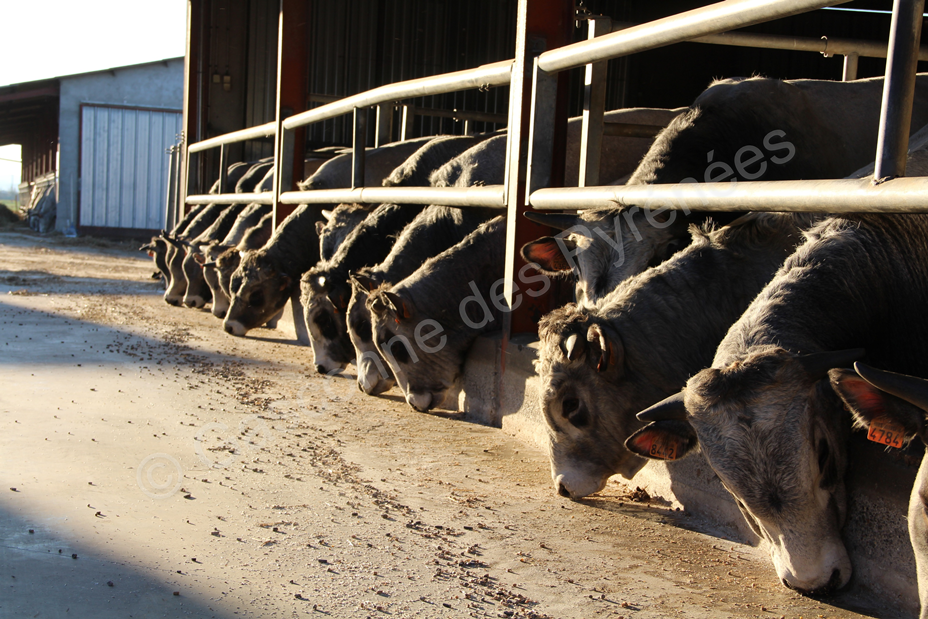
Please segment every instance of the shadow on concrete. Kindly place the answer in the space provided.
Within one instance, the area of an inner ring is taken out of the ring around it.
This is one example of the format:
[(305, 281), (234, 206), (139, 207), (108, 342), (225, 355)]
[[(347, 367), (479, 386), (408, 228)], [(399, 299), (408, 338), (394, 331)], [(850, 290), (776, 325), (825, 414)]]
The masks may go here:
[(0, 617), (92, 617), (100, 619), (134, 617), (235, 617), (234, 611), (220, 608), (221, 604), (207, 599), (207, 594), (195, 592), (185, 574), (178, 571), (144, 565), (143, 559), (112, 555), (71, 542), (45, 522), (48, 518), (26, 518), (12, 514), (12, 509), (1, 506), (10, 503), (11, 498), (4, 498), (0, 503), (0, 574), (5, 592), (0, 597)]

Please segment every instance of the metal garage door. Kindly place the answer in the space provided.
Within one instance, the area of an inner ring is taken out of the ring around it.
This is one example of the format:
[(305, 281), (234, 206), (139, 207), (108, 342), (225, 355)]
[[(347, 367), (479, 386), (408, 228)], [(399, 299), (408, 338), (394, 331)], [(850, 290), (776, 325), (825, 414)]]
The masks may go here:
[(182, 116), (180, 112), (109, 106), (83, 105), (81, 115), (81, 151), (80, 212), (79, 225), (83, 227), (106, 227), (128, 229), (161, 229), (164, 225), (166, 189), (170, 160), (166, 150), (175, 144), (176, 136), (182, 132)]

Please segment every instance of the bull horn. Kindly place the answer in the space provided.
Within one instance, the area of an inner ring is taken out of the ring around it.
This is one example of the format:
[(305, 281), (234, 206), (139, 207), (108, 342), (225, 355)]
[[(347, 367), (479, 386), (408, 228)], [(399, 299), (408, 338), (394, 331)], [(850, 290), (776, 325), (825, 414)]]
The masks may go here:
[(200, 265), (204, 268), (210, 268), (218, 266), (216, 261), (207, 261), (209, 262), (205, 262)]
[(185, 248), (181, 241), (179, 241), (169, 236), (165, 236), (167, 237), (164, 237), (166, 242), (167, 242), (176, 248), (181, 249)]
[(325, 218), (327, 221), (331, 221), (333, 216), (333, 212), (330, 210), (322, 210), (321, 213)]
[(154, 244), (155, 243), (147, 243), (149, 244), (142, 245), (139, 249), (139, 251), (152, 251), (156, 248)]
[(921, 378), (880, 370), (859, 362), (854, 362), (854, 369), (862, 378), (875, 387), (885, 392), (900, 398), (928, 412), (928, 380)]
[[(565, 343), (565, 352), (568, 360), (575, 361), (581, 357), (582, 357), (585, 352), (585, 347), (580, 339), (578, 334), (574, 333), (568, 337)], [(581, 346), (577, 346), (579, 342)]]
[(638, 419), (645, 422), (650, 422), (668, 420), (685, 420), (687, 417), (687, 413), (684, 403), (684, 395), (682, 391), (672, 395), (642, 411), (637, 414)]
[(578, 223), (579, 217), (574, 214), (550, 213), (540, 213), (531, 211), (527, 211), (522, 214), (531, 221), (557, 229), (561, 230), (565, 230), (572, 227)]
[(847, 367), (864, 356), (866, 351), (862, 348), (855, 348), (836, 351), (830, 351), (800, 355), (796, 357), (809, 375), (813, 377), (823, 377), (833, 368)]

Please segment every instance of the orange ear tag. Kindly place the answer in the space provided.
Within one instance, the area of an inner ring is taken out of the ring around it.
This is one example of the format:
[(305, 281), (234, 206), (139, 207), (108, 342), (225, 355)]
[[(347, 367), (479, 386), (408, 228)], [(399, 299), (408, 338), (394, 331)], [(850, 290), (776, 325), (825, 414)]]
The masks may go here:
[(870, 423), (867, 438), (871, 441), (896, 448), (900, 448), (903, 446), (905, 433), (904, 427), (893, 421), (887, 417), (883, 416), (872, 420)]
[(655, 459), (668, 460), (676, 460), (678, 456), (675, 442), (656, 440), (651, 445), (649, 451), (649, 455)]

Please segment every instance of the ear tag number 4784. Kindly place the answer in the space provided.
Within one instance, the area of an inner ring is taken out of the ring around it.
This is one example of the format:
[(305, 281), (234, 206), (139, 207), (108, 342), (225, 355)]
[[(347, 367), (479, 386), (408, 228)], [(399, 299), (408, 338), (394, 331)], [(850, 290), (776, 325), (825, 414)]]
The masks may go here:
[(886, 417), (879, 417), (870, 422), (867, 438), (871, 441), (897, 448), (901, 448), (904, 442), (905, 430), (902, 426)]

